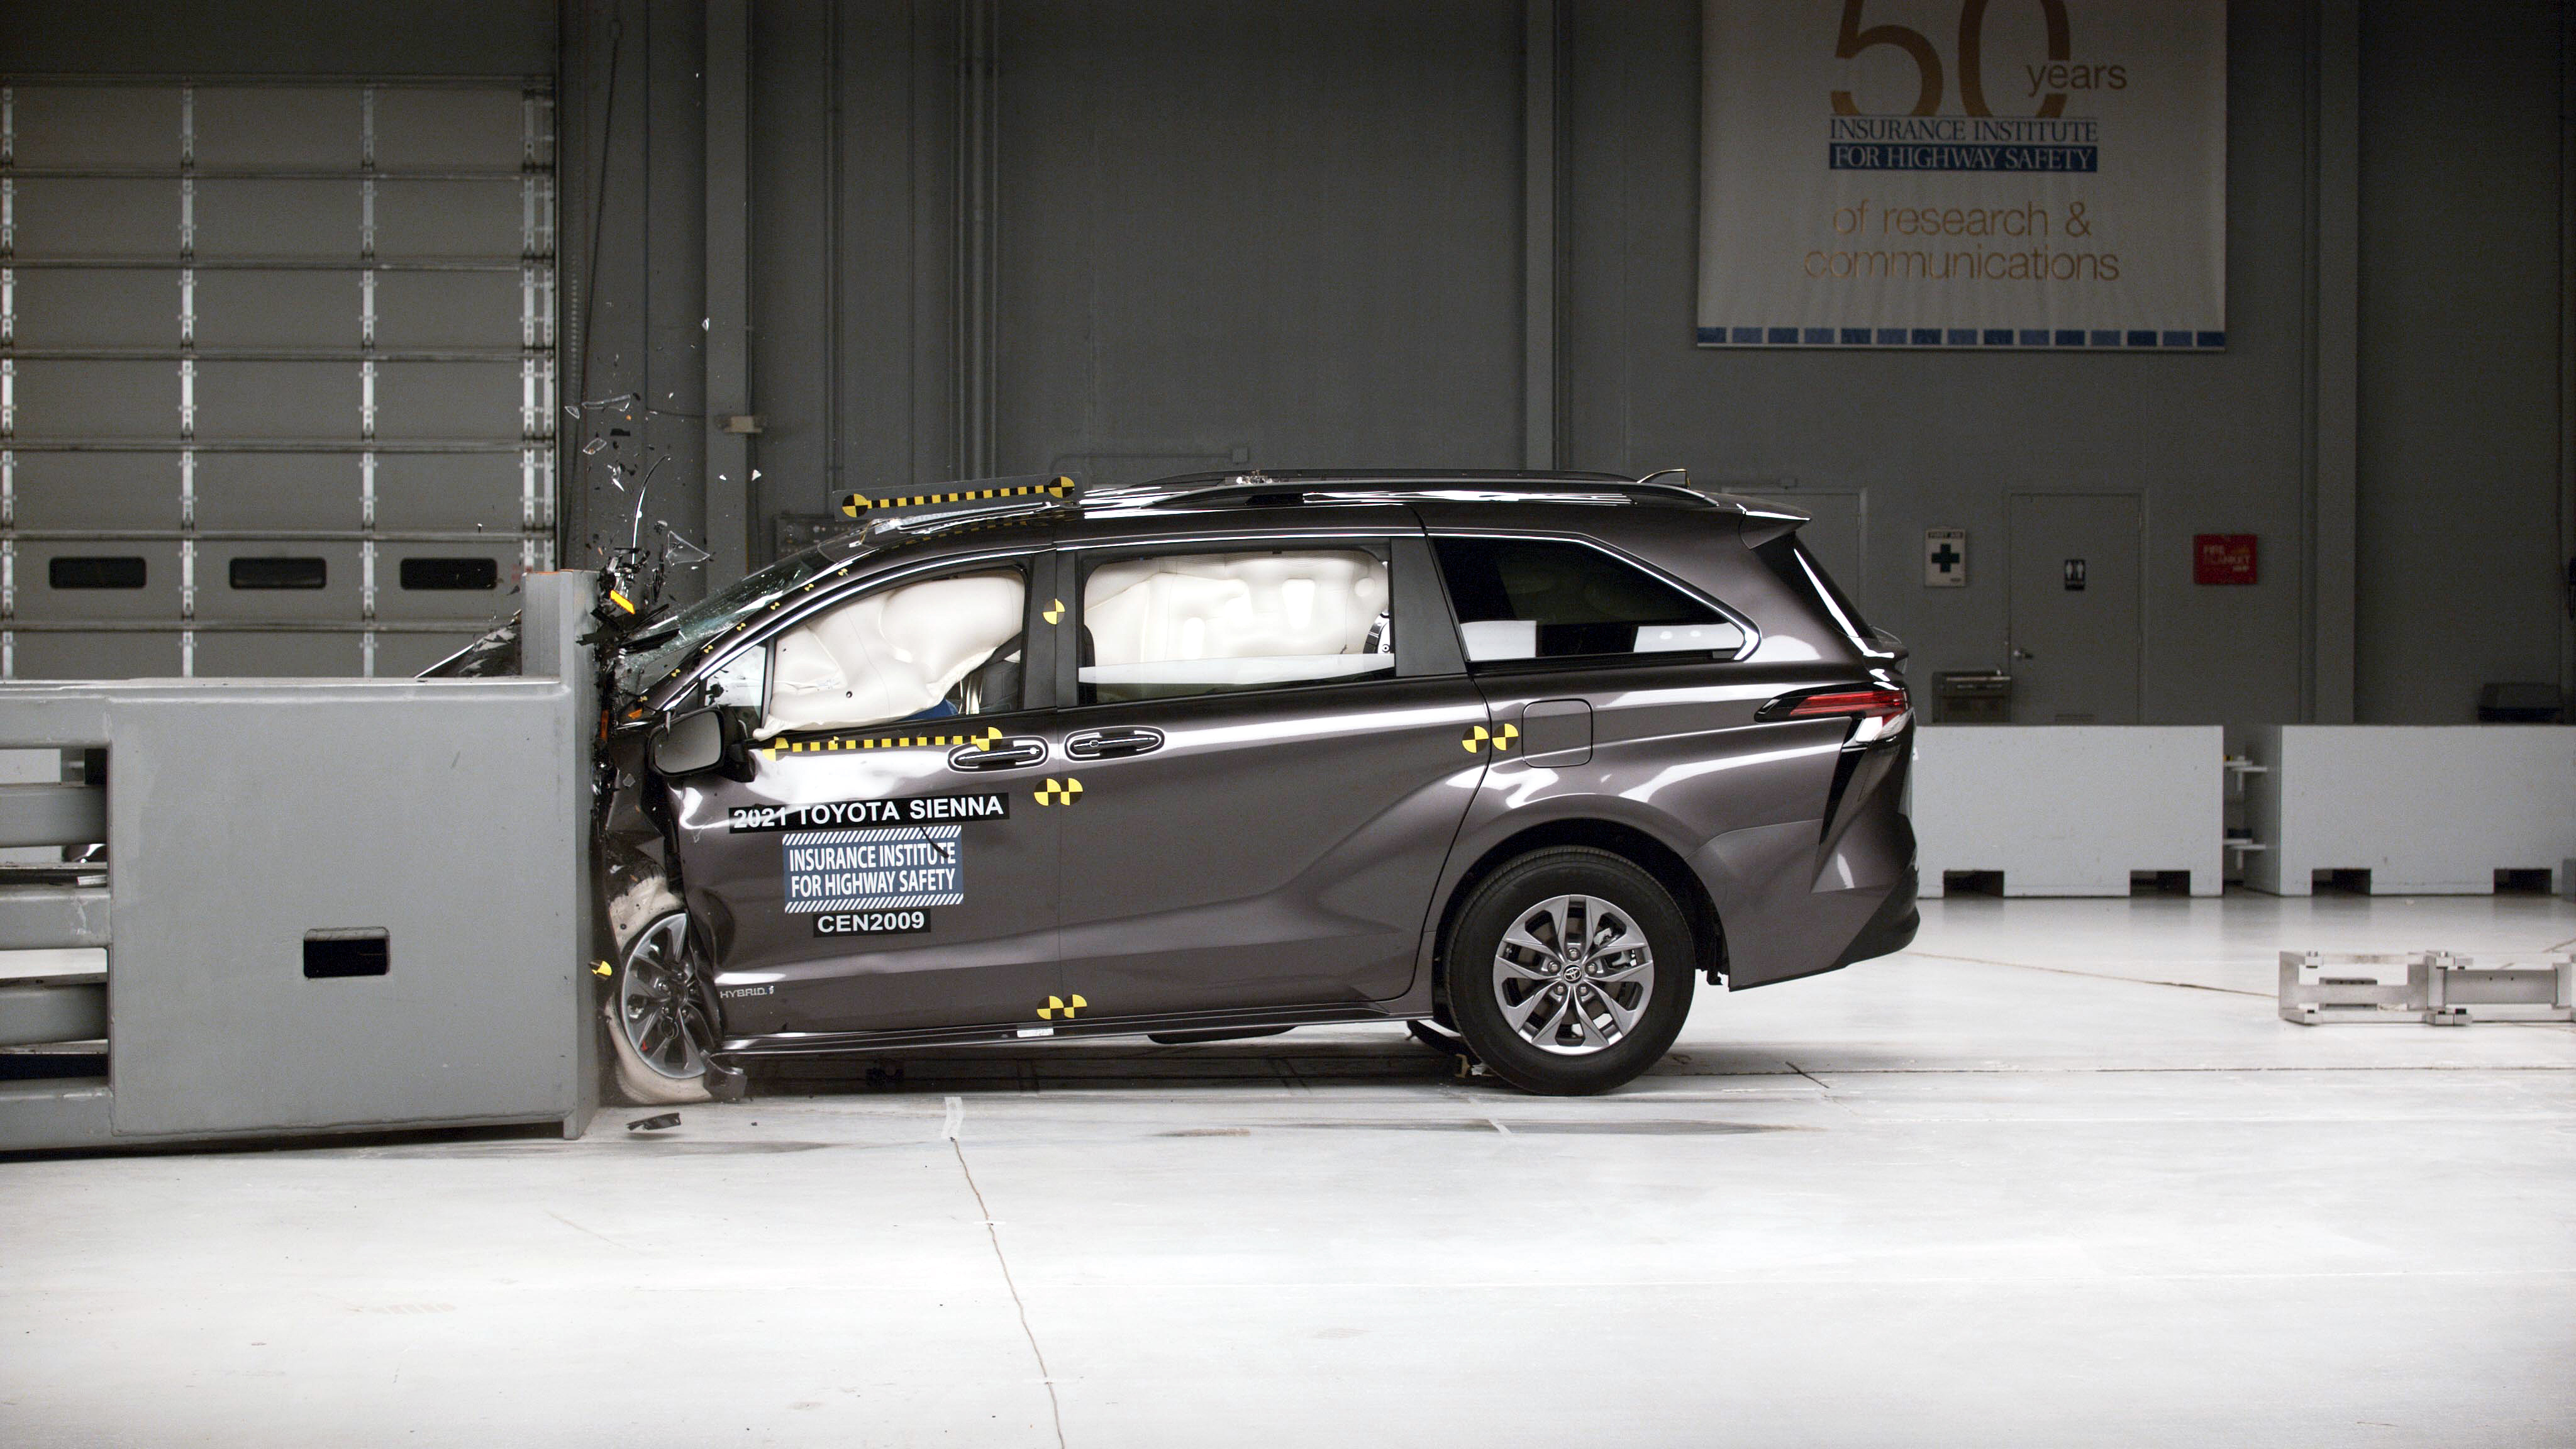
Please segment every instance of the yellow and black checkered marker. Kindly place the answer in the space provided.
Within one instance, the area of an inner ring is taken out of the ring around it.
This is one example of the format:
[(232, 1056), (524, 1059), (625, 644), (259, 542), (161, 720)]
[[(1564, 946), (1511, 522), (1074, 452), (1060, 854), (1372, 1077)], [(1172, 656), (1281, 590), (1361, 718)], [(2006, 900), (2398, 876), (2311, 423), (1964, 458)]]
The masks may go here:
[(1057, 477), (1046, 483), (878, 498), (870, 498), (857, 493), (843, 495), (839, 507), (843, 516), (856, 519), (871, 511), (920, 506), (984, 501), (1017, 497), (1051, 497), (1060, 499), (1069, 496), (1074, 486), (1070, 477)]
[(1061, 599), (1055, 599), (1047, 609), (1042, 612), (1042, 618), (1050, 625), (1060, 623), (1065, 613), (1065, 605)]
[(849, 751), (903, 748), (950, 748), (971, 743), (989, 750), (992, 739), (999, 739), (999, 731), (990, 731), (991, 738), (948, 734), (934, 734), (888, 737), (831, 737), (819, 739), (778, 741), (759, 750), (764, 759), (773, 760), (783, 754), (835, 753)]
[(1491, 732), (1484, 726), (1471, 726), (1462, 738), (1462, 747), (1470, 754), (1479, 753), (1489, 742), (1497, 754), (1508, 752), (1520, 734), (1516, 726), (1508, 723)]
[(1050, 776), (1034, 794), (1035, 803), (1042, 807), (1054, 805), (1069, 805), (1076, 802), (1085, 789), (1078, 779), (1068, 777), (1060, 783)]
[(988, 751), (1005, 736), (997, 727), (989, 727), (984, 733), (974, 738), (974, 742), (979, 750)]
[(1088, 1004), (1083, 996), (1076, 994), (1071, 997), (1070, 1001), (1051, 995), (1046, 1005), (1037, 1009), (1037, 1015), (1042, 1019), (1052, 1020), (1058, 1017), (1069, 1020), (1074, 1019), (1078, 1010), (1087, 1008)]

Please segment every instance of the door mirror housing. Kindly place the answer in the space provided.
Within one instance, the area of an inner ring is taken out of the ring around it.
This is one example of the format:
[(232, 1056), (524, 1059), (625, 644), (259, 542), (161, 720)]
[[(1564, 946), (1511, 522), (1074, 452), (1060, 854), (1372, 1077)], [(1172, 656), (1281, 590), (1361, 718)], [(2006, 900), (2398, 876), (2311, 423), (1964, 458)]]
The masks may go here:
[(676, 716), (655, 733), (648, 752), (654, 768), (664, 776), (681, 776), (705, 771), (726, 763), (730, 743), (723, 712), (714, 708), (703, 708)]

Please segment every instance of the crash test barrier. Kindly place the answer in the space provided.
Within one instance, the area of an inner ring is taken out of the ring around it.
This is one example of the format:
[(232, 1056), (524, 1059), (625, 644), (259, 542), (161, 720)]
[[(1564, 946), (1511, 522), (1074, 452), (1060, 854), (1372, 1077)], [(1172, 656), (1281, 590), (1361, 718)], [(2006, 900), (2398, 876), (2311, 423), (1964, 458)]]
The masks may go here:
[[(2240, 864), (2247, 888), (2301, 897), (2323, 887), (2376, 894), (2486, 894), (2508, 889), (2576, 898), (2576, 726), (2486, 724), (2455, 726), (2276, 726), (2256, 732), (2242, 758), (2229, 758), (2219, 726), (1925, 726), (1917, 728), (1910, 806), (1925, 897), (1970, 884), (2008, 896), (2126, 896), (2143, 876), (2163, 890), (2186, 874), (2191, 895), (2219, 895), (2227, 871)], [(2241, 791), (2245, 829), (2228, 831), (2229, 791)]]
[(1918, 729), (1911, 789), (1922, 895), (1943, 896), (1946, 876), (1967, 873), (1995, 878), (2005, 896), (2127, 896), (2137, 875), (2187, 873), (2190, 894), (2211, 897), (2223, 891), (2225, 738), (2219, 726), (1931, 726)]
[(2458, 726), (2274, 726), (2256, 733), (2251, 752), (2261, 771), (2247, 780), (2248, 824), (2265, 849), (2246, 860), (2246, 884), (2278, 895), (2309, 896), (2319, 884), (2376, 894), (2490, 894), (2502, 887), (2543, 891), (2568, 888), (2569, 857), (2576, 856), (2576, 726), (2490, 724)]
[(552, 1124), (578, 1136), (596, 1108), (596, 1040), (586, 966), (594, 683), (585, 646), (592, 578), (557, 572), (526, 579), (521, 677), (425, 680), (199, 679), (0, 684), (0, 751), (61, 751), (63, 781), (0, 786), (0, 847), (63, 846), (61, 862), (0, 864), (0, 949), (43, 964), (0, 978), (0, 1151), (111, 1146), (429, 1127)]
[(2279, 1011), (2283, 1019), (2303, 1026), (2334, 1022), (2412, 1020), (2434, 1025), (2467, 1025), (2472, 1019), (2556, 1022), (2576, 1021), (2576, 956), (2565, 953), (2486, 960), (2440, 951), (2380, 954), (2283, 951), (2279, 956)]

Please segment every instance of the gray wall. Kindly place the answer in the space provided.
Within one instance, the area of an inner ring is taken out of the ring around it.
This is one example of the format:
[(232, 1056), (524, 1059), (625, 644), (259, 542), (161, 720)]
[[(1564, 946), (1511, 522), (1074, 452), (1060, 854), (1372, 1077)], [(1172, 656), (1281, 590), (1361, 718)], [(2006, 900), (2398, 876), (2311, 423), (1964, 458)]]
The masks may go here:
[[(1581, 6), (1575, 32), (1573, 454), (1582, 465), (1627, 469), (1687, 465), (1695, 478), (1867, 491), (1870, 559), (1855, 591), (1864, 609), (1915, 647), (1909, 673), (1920, 683), (1939, 670), (2005, 667), (2004, 510), (2011, 491), (2133, 491), (2143, 495), (2146, 536), (2143, 719), (2150, 723), (2284, 721), (2300, 717), (2304, 248), (2303, 70), (2298, 6), (2237, 0), (2230, 29), (2229, 351), (2201, 356), (1764, 353), (1694, 350), (1699, 5), (1692, 0)], [(2251, 588), (2194, 587), (2188, 550), (2194, 532), (2253, 532), (2267, 545), (2261, 583)], [(1970, 531), (1972, 584), (1963, 590), (1922, 587), (1920, 535), (1933, 525)]]
[[(704, 8), (692, 0), (636, 0), (632, 3), (569, 9), (564, 26), (558, 167), (563, 178), (564, 398), (586, 411), (568, 439), (563, 484), (566, 564), (579, 565), (639, 536), (649, 545), (653, 522), (666, 519), (690, 539), (704, 539), (706, 278), (705, 267)], [(605, 441), (606, 451), (586, 458), (573, 450), (589, 437)], [(615, 409), (590, 405), (615, 397), (635, 400)], [(625, 465), (622, 481), (612, 481), (610, 461)], [(683, 594), (695, 594), (695, 580), (681, 579)]]
[[(1693, 349), (1699, 22), (1697, 0), (1567, 0), (1561, 457), (1574, 467), (1689, 467), (1698, 478), (1867, 494), (1869, 552), (1854, 592), (1917, 649), (1915, 672), (2002, 664), (2004, 499), (2025, 490), (2136, 492), (2145, 514), (2144, 715), (2153, 722), (2463, 721), (2483, 679), (2576, 679), (2560, 572), (2570, 552), (2561, 97), (2568, 17), (2563, 3), (2468, 11), (2378, 0), (2235, 0), (2230, 23), (2229, 350), (2210, 357), (1750, 354)], [(1000, 0), (994, 5), (991, 427), (995, 472), (1068, 467), (1113, 480), (1226, 462), (1511, 465), (1522, 459), (1524, 5), (1494, 1)], [(745, 328), (756, 414), (753, 561), (766, 557), (770, 515), (822, 512), (839, 492), (953, 477), (969, 443), (962, 413), (960, 126), (972, 117), (957, 0), (762, 0), (749, 4), (748, 312), (711, 317), (706, 276), (704, 75), (710, 7), (682, 0), (569, 0), (559, 19), (531, 7), (287, 6), (16, 5), (10, 62), (30, 69), (519, 70), (561, 45), (567, 397), (646, 396), (616, 455), (656, 471), (645, 515), (702, 534), (707, 329)], [(592, 466), (566, 469), (567, 558), (625, 534), (635, 500)], [(2253, 589), (2192, 586), (2188, 542), (2198, 531), (2260, 534), (2264, 579)], [(1921, 588), (1916, 540), (1926, 525), (1970, 528), (1980, 581), (1962, 592)]]
[(471, 5), (421, 4), (414, 0), (33, 0), (15, 0), (7, 7), (0, 63), (13, 72), (70, 74), (243, 75), (415, 76), (426, 75), (532, 76), (552, 73), (557, 61), (557, 7), (542, 0), (476, 0)]
[[(2466, 720), (2481, 680), (2561, 677), (2564, 655), (2558, 79), (2563, 17), (2551, 6), (2459, 24), (2430, 7), (2240, 0), (2231, 8), (2230, 350), (2210, 357), (1744, 354), (1692, 348), (1699, 88), (1696, 0), (1576, 1), (1569, 17), (1563, 460), (1581, 468), (1689, 467), (1697, 478), (1866, 494), (1869, 555), (1854, 591), (1917, 650), (1916, 673), (2004, 664), (2003, 509), (2015, 490), (2136, 492), (2146, 517), (2143, 712), (2149, 721)], [(1523, 6), (1491, 3), (1003, 3), (994, 39), (994, 471), (1070, 468), (1114, 480), (1241, 461), (1280, 467), (1335, 462), (1512, 466), (1521, 460)], [(958, 467), (960, 24), (952, 4), (754, 6), (751, 319), (760, 509), (818, 513), (841, 491), (950, 477)], [(2335, 25), (2362, 53), (2358, 195), (2336, 188)], [(1928, 525), (1967, 526), (1979, 541), (1979, 583), (1961, 592), (1921, 588), (1915, 540)], [(2191, 534), (2260, 534), (2263, 582), (2217, 589), (2190, 583)], [(2360, 287), (2340, 316), (2362, 339), (2336, 362), (2336, 207), (2357, 204)], [(685, 373), (686, 335), (656, 327), (661, 357)], [(613, 250), (601, 269), (602, 320), (626, 271)], [(2359, 424), (2330, 399), (2357, 375)], [(2359, 458), (2334, 493), (2336, 439)], [(653, 9), (673, 47), (699, 42)]]
[(2568, 14), (2539, 3), (2468, 13), (2417, 3), (2364, 7), (2362, 169), (2360, 700), (2364, 718), (2408, 722), (2452, 721), (2479, 680), (2553, 679), (2559, 667), (2571, 546), (2562, 480), (2566, 265), (2560, 113)]
[(998, 436), (1004, 472), (1083, 466), (1102, 478), (1145, 477), (1249, 459), (1278, 468), (1367, 462), (1517, 467), (1519, 418), (1521, 21), (1516, 9), (1482, 0), (1307, 0), (1162, 0), (1146, 4), (1005, 4), (1001, 37)]

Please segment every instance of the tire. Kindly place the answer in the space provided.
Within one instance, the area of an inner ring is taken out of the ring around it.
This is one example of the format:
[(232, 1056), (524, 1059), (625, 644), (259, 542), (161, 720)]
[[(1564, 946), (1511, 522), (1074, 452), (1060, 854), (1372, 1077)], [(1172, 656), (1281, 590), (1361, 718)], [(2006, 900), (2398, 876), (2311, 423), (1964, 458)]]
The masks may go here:
[[(1648, 1069), (1670, 1048), (1688, 1014), (1694, 983), (1693, 939), (1683, 914), (1660, 883), (1626, 858), (1586, 846), (1540, 850), (1507, 864), (1479, 885), (1460, 913), (1443, 959), (1449, 1007), (1464, 1038), (1491, 1072), (1522, 1090), (1543, 1095), (1582, 1095), (1613, 1090)], [(1560, 934), (1590, 942), (1589, 949), (1571, 957), (1555, 949)]]
[(674, 911), (654, 919), (627, 944), (602, 1006), (609, 1046), (610, 1084), (627, 1105), (656, 1106), (710, 1101), (708, 1050), (715, 1041), (715, 1012), (704, 943), (684, 912)]

